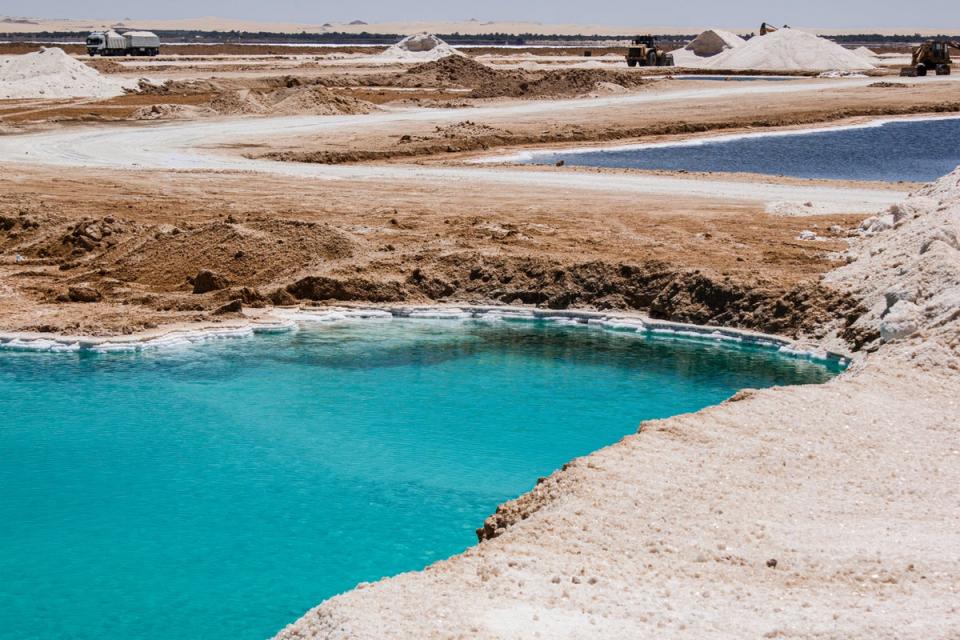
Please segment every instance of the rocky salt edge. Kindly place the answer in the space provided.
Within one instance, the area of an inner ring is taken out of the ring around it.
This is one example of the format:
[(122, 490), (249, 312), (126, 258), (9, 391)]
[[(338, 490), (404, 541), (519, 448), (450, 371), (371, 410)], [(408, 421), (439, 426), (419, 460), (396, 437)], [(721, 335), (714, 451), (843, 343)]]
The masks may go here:
[(84, 351), (98, 353), (143, 351), (165, 348), (176, 348), (227, 339), (248, 338), (258, 335), (294, 331), (302, 324), (318, 323), (323, 324), (401, 319), (458, 321), (471, 320), (490, 322), (526, 322), (543, 321), (585, 326), (648, 338), (668, 338), (747, 345), (776, 350), (786, 356), (847, 365), (851, 362), (849, 354), (829, 351), (808, 343), (748, 330), (705, 326), (659, 320), (637, 313), (616, 313), (573, 310), (552, 310), (517, 306), (449, 305), (404, 306), (377, 306), (276, 308), (248, 320), (231, 323), (227, 326), (181, 326), (156, 330), (128, 336), (99, 337), (19, 332), (0, 333), (0, 351), (5, 350), (65, 353)]
[[(862, 225), (863, 237), (825, 281), (856, 296), (867, 310), (855, 325), (870, 338), (856, 364), (829, 384), (742, 391), (729, 401), (694, 414), (643, 423), (637, 434), (564, 466), (520, 498), (500, 506), (477, 531), (482, 543), (424, 570), (365, 584), (323, 603), (277, 635), (278, 639), (313, 638), (451, 637), (491, 638), (782, 637), (904, 638), (952, 637), (960, 633), (959, 583), (960, 565), (960, 328), (960, 168)], [(826, 350), (839, 345), (839, 328), (819, 345)]]

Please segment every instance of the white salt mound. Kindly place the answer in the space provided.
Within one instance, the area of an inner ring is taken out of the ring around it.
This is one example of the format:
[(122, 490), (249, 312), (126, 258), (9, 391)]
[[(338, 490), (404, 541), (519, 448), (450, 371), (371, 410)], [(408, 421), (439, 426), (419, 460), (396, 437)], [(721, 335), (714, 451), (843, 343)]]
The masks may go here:
[(880, 60), (880, 56), (878, 55), (870, 49), (864, 46), (862, 46), (853, 50), (853, 52), (870, 62), (874, 63)]
[(81, 97), (106, 98), (123, 94), (124, 86), (122, 82), (102, 75), (94, 69), (71, 57), (59, 48), (45, 48), (38, 52), (21, 55), (13, 55), (0, 59), (0, 99), (63, 98)]
[(873, 69), (874, 65), (860, 55), (833, 42), (809, 33), (787, 28), (766, 35), (754, 37), (741, 46), (727, 51), (710, 59), (708, 67), (713, 69), (744, 70), (794, 71), (863, 71)]
[(724, 30), (711, 29), (703, 32), (687, 45), (684, 49), (691, 52), (700, 57), (708, 57), (717, 55), (727, 50), (735, 48), (744, 45), (747, 41), (735, 34)]
[(424, 61), (435, 60), (452, 55), (463, 55), (454, 48), (433, 34), (427, 33), (419, 33), (404, 38), (386, 50), (381, 57), (399, 60), (411, 60)]

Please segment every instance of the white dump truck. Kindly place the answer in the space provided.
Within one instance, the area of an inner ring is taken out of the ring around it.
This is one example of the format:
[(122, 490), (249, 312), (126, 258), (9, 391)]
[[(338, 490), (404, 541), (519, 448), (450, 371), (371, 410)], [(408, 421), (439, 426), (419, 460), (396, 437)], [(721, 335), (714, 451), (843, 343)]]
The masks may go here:
[(155, 33), (144, 31), (129, 31), (121, 35), (113, 30), (90, 33), (86, 40), (87, 53), (91, 56), (155, 56), (159, 54), (160, 39)]

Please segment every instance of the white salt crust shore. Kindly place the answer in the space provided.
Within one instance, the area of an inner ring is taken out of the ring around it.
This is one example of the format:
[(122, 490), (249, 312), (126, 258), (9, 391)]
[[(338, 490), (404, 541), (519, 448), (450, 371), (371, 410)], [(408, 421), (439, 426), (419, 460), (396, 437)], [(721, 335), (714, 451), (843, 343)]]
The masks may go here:
[[(518, 499), (504, 504), (483, 523), (484, 541), (425, 569), (367, 583), (325, 601), (276, 635), (278, 640), (414, 638), (618, 638), (805, 638), (920, 639), (960, 638), (960, 168), (864, 225), (865, 237), (850, 251), (850, 263), (828, 274), (825, 281), (857, 297), (868, 310), (853, 326), (877, 334), (852, 368), (825, 384), (742, 391), (725, 403), (695, 413), (641, 423), (637, 433), (564, 466)], [(417, 523), (398, 523), (398, 535), (416, 535)]]
[(657, 320), (635, 313), (615, 313), (573, 310), (552, 310), (513, 306), (453, 305), (277, 308), (254, 319), (225, 326), (181, 327), (116, 337), (96, 337), (16, 332), (0, 334), (0, 351), (7, 350), (66, 353), (85, 351), (102, 353), (113, 352), (128, 352), (187, 346), (212, 341), (296, 330), (299, 323), (332, 323), (350, 321), (383, 320), (398, 318), (433, 320), (470, 320), (527, 322), (540, 320), (584, 325), (617, 332), (639, 334), (651, 338), (669, 338), (756, 346), (777, 351), (785, 356), (847, 365), (851, 362), (849, 354), (836, 353), (779, 336), (738, 329), (705, 326)]
[(529, 162), (541, 156), (552, 156), (558, 154), (573, 155), (602, 152), (614, 152), (666, 148), (693, 147), (714, 143), (722, 143), (748, 139), (759, 139), (798, 136), (816, 133), (828, 133), (844, 131), (877, 128), (891, 123), (960, 120), (960, 115), (928, 115), (920, 116), (886, 117), (853, 124), (827, 124), (820, 126), (770, 131), (763, 131), (713, 135), (707, 134), (680, 140), (660, 142), (569, 147), (534, 149), (505, 155), (477, 157), (467, 162), (474, 164), (515, 163)]

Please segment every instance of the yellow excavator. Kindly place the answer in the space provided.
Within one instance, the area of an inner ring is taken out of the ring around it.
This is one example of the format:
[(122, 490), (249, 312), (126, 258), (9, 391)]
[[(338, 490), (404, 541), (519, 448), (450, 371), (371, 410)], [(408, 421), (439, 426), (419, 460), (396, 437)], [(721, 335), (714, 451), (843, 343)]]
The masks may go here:
[[(761, 36), (778, 31), (778, 28), (765, 22), (764, 21), (761, 25), (759, 33)], [(783, 28), (788, 29), (790, 28), (789, 25), (784, 25)]]
[(950, 75), (952, 61), (950, 53), (950, 47), (960, 50), (960, 43), (944, 41), (929, 41), (913, 49), (911, 65), (901, 69), (900, 75), (909, 77), (926, 76), (931, 69), (938, 75)]

